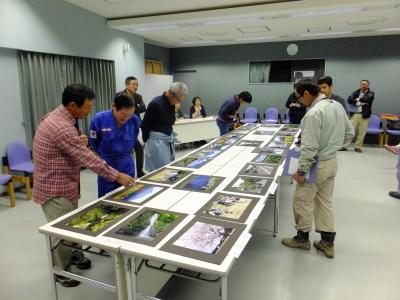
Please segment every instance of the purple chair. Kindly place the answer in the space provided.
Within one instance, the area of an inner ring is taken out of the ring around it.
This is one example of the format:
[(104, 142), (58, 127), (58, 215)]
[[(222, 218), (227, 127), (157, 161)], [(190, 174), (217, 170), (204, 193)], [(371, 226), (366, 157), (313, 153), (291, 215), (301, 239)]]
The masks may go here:
[(274, 107), (267, 108), (264, 114), (264, 118), (263, 123), (272, 124), (278, 124), (279, 122), (279, 113), (278, 109)]
[(388, 129), (387, 131), (386, 129), (385, 140), (385, 144), (388, 144), (389, 136), (391, 135), (400, 136), (400, 130), (398, 130)]
[(31, 192), (30, 183), (30, 179), (29, 175), (34, 173), (34, 165), (32, 161), (30, 152), (27, 146), (19, 142), (15, 142), (8, 145), (7, 149), (8, 169), (13, 172), (24, 172), (23, 176), (21, 175), (13, 175), (13, 181), (24, 183), (26, 188), (27, 198), (29, 201), (32, 196)]
[(257, 109), (253, 107), (250, 107), (246, 109), (243, 115), (243, 119), (240, 122), (244, 124), (245, 123), (257, 123), (259, 115)]
[(14, 189), (12, 180), (12, 176), (7, 174), (3, 174), (5, 175), (0, 175), (0, 185), (2, 185), (6, 186), (8, 194), (9, 194), (10, 198), (10, 203), (11, 207), (15, 207), (15, 200)]
[(285, 118), (282, 123), (285, 124), (291, 124), (290, 118), (289, 115), (289, 110), (285, 113), (284, 117), (285, 115)]
[(384, 131), (380, 128), (381, 126), (380, 118), (378, 116), (372, 115), (371, 115), (369, 119), (367, 130), (366, 134), (377, 135), (378, 135), (378, 142), (380, 147), (383, 147), (383, 133)]

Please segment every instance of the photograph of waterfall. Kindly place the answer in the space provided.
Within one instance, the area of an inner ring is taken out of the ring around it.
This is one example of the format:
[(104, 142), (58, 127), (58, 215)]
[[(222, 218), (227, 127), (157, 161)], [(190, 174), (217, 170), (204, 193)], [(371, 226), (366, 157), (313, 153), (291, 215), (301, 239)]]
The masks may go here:
[(155, 246), (186, 216), (184, 214), (167, 211), (156, 209), (146, 208), (139, 211), (105, 235), (112, 237), (137, 243), (145, 244), (151, 246)]
[(211, 161), (211, 159), (195, 157), (191, 156), (188, 156), (172, 164), (172, 166), (184, 167), (188, 168), (192, 168), (197, 169), (203, 166), (210, 161)]
[(226, 178), (217, 176), (199, 175), (194, 175), (192, 174), (186, 179), (175, 187), (177, 189), (187, 190), (196, 192), (209, 193), (216, 189), (219, 184)]
[(283, 157), (279, 155), (260, 152), (252, 161), (252, 162), (266, 164), (273, 164), (277, 165), (281, 163), (283, 159)]
[(243, 224), (202, 217), (195, 217), (192, 221), (187, 224), (184, 228), (164, 245), (161, 250), (188, 257), (216, 264), (220, 264), (229, 252), (243, 231), (246, 226)]
[(253, 194), (262, 196), (266, 195), (267, 191), (273, 180), (272, 178), (259, 177), (241, 176), (237, 176), (232, 182), (228, 184), (224, 191), (228, 191), (240, 193)]
[(107, 197), (106, 200), (123, 202), (127, 202), (131, 204), (135, 204), (140, 205), (148, 201), (160, 193), (166, 188), (159, 186), (136, 182), (134, 186), (127, 187), (122, 190), (115, 193)]
[(193, 172), (189, 171), (169, 168), (168, 167), (156, 171), (150, 174), (143, 177), (141, 177), (141, 181), (147, 181), (159, 183), (170, 184), (170, 185), (174, 184), (182, 179), (191, 173)]
[(92, 236), (96, 236), (103, 232), (118, 221), (136, 210), (136, 208), (119, 204), (115, 204), (103, 201), (99, 201), (69, 217), (53, 225), (54, 227), (66, 230), (84, 234)]
[(252, 176), (273, 177), (274, 177), (277, 169), (277, 165), (259, 164), (251, 163), (247, 163), (239, 173), (240, 174)]
[(251, 197), (247, 196), (242, 196), (224, 193), (217, 193), (214, 197), (203, 206), (196, 214), (197, 215), (206, 217), (210, 217), (223, 220), (233, 221), (237, 222), (244, 223), (253, 209), (260, 199), (260, 198)]

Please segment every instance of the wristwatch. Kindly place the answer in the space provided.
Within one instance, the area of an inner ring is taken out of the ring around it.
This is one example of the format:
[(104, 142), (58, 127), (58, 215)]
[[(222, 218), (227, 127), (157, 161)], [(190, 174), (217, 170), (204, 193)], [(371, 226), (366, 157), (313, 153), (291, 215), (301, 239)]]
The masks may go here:
[(298, 169), (297, 172), (298, 175), (301, 176), (305, 176), (306, 174), (306, 172), (305, 172), (300, 169)]

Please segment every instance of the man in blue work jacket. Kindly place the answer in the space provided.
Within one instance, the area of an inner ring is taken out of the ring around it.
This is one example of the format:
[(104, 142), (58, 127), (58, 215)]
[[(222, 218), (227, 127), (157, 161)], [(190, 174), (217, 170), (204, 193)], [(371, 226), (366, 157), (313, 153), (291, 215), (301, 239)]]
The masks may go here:
[[(135, 165), (132, 156), (132, 152), (136, 143), (140, 125), (140, 121), (137, 115), (135, 115), (135, 102), (133, 98), (123, 94), (116, 96), (112, 104), (112, 109), (97, 113), (91, 121), (90, 128), (89, 143), (93, 150), (99, 154), (101, 159), (105, 160), (108, 164), (119, 171), (135, 177)], [(107, 193), (121, 186), (115, 182), (111, 182), (104, 177), (98, 176), (98, 196), (101, 197)]]

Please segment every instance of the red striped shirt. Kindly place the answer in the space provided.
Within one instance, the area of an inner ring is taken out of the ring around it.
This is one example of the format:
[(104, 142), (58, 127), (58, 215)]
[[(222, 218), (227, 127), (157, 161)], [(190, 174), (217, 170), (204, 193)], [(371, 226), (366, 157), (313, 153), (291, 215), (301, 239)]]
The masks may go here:
[(66, 108), (62, 104), (58, 108), (43, 117), (36, 132), (33, 144), (33, 160), (35, 165), (33, 197), (35, 202), (42, 204), (47, 202), (50, 198), (62, 196), (66, 198), (73, 203), (77, 203), (80, 197), (79, 187), (80, 181), (80, 168), (83, 166), (87, 167), (99, 175), (104, 177), (114, 182), (119, 172), (106, 164), (106, 162), (100, 159), (90, 150), (83, 144), (74, 125), (76, 121)]

